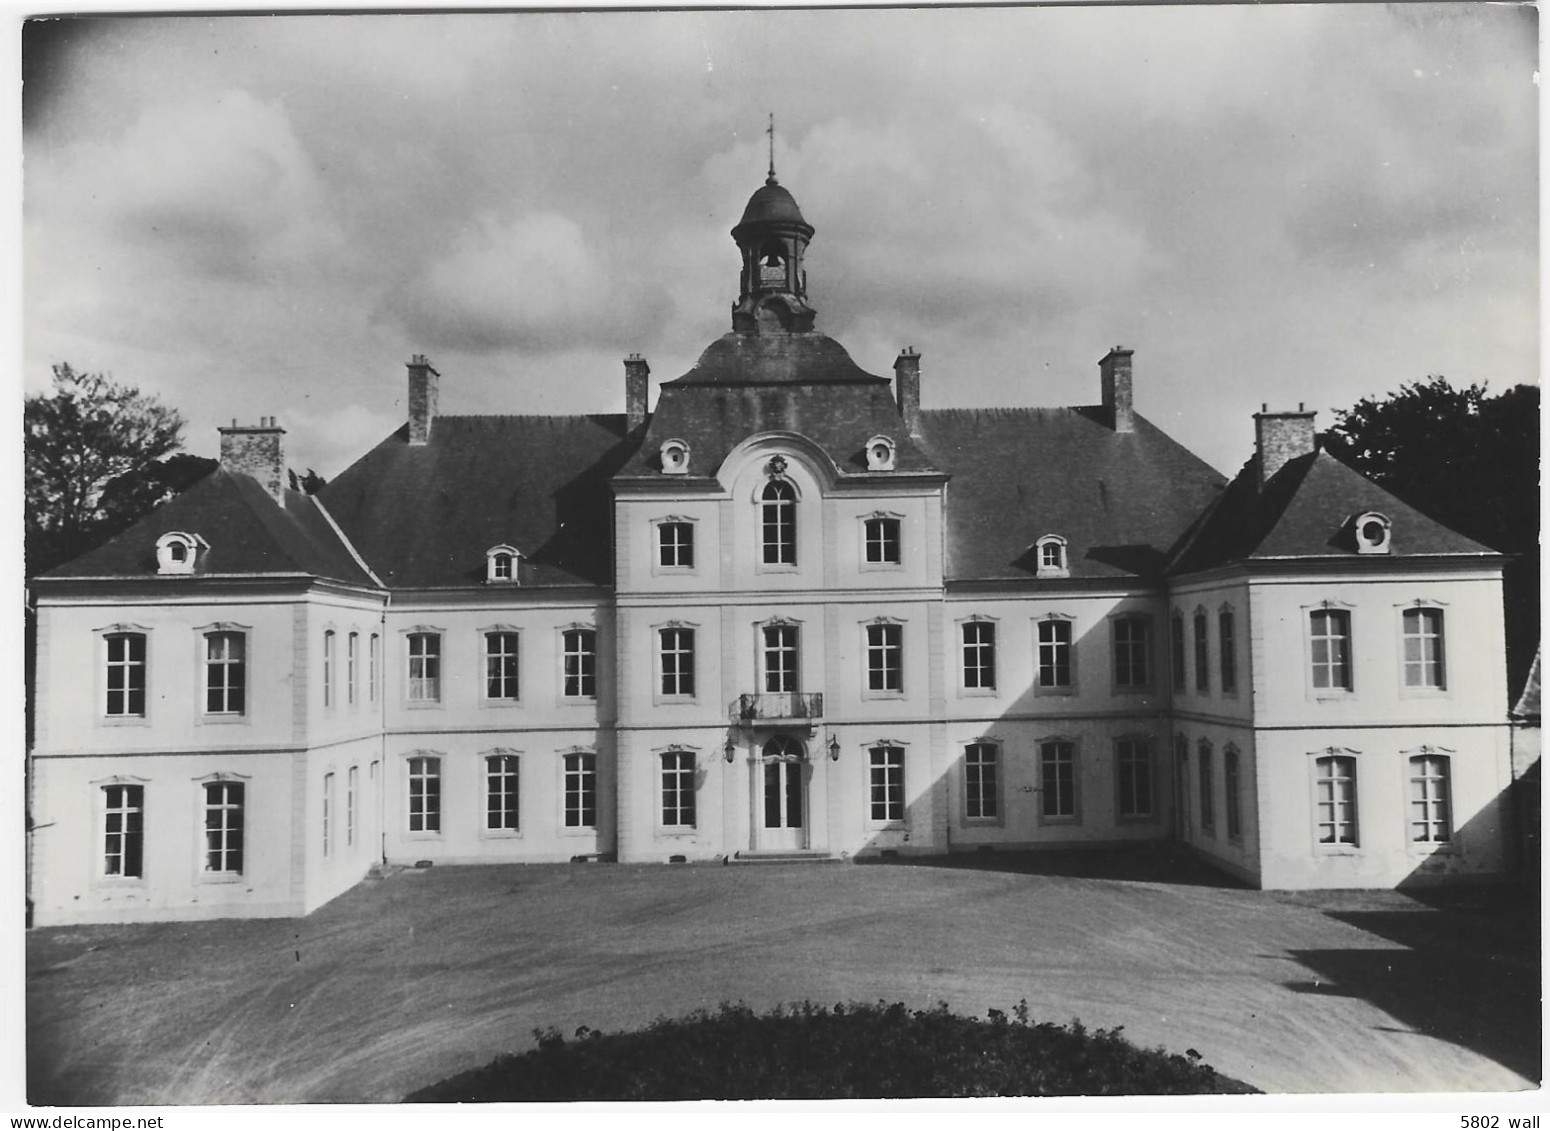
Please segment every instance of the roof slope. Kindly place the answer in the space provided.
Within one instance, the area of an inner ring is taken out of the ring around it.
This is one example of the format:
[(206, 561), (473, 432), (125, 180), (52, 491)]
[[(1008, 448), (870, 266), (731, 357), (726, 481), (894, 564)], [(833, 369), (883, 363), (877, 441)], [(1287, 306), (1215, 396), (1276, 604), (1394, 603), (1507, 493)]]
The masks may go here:
[(1355, 558), (1359, 556), (1346, 520), (1369, 510), (1385, 515), (1392, 523), (1391, 551), (1384, 557), (1452, 555), (1491, 555), (1495, 552), (1435, 521), (1322, 450), (1290, 460), (1260, 491), (1257, 458), (1249, 460), (1170, 568), (1170, 572), (1187, 573), (1242, 559)]
[(175, 530), (198, 535), (209, 545), (208, 552), (200, 555), (194, 576), (217, 574), (304, 574), (375, 587), (310, 497), (298, 491), (286, 490), (283, 507), (252, 477), (220, 468), (105, 544), (42, 575), (46, 578), (156, 576), (157, 568), (156, 541), (164, 534)]
[(1031, 548), (1039, 537), (1051, 533), (1067, 539), (1069, 573), (1074, 579), (1159, 575), (1170, 551), (1206, 507), (1218, 498), (1226, 478), (1147, 421), (1137, 416), (1132, 433), (1116, 433), (1106, 423), (1101, 408), (928, 409), (921, 414), (921, 442), (934, 464), (952, 477), (947, 490), (947, 576), (949, 580), (1028, 578), (1036, 569)]
[(403, 427), (329, 483), (319, 498), (386, 586), (438, 587), (480, 584), (486, 577), (486, 550), (503, 543), (516, 547), (525, 558), (520, 580), (526, 585), (611, 584), (612, 510), (608, 479), (634, 447), (624, 439), (623, 416), (437, 416), (427, 445), (410, 445)]
[(890, 385), (891, 380), (862, 371), (839, 342), (815, 331), (756, 334), (732, 331), (713, 341), (688, 372), (663, 386), (710, 385), (809, 385), (839, 383)]

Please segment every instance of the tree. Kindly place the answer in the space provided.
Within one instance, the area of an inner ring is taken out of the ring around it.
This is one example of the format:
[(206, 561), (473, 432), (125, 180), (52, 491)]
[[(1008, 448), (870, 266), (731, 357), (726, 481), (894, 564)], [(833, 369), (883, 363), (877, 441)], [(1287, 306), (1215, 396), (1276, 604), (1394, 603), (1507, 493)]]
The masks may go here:
[(1445, 377), (1433, 375), (1383, 399), (1366, 398), (1348, 410), (1336, 412), (1336, 423), (1323, 438), (1326, 450), (1425, 513), (1479, 542), (1511, 556), (1504, 573), (1509, 682), (1514, 698), (1526, 677), (1539, 641), (1539, 388), (1522, 384), (1492, 397), (1482, 383), (1456, 389)]
[(51, 391), (26, 398), (24, 409), (26, 532), (27, 573), (34, 575), (75, 556), (136, 520), (167, 496), (167, 475), (181, 483), (191, 471), (187, 463), (151, 469), (181, 446), (182, 415), (132, 386), (115, 382), (104, 374), (78, 373), (66, 362), (54, 366)]

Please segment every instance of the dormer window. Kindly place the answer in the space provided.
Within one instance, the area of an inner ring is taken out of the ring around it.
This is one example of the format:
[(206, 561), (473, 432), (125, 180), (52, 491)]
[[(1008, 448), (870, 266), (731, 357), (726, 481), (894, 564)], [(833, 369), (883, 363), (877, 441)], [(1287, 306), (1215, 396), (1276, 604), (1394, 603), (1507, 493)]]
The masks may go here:
[(1045, 535), (1036, 542), (1036, 577), (1068, 577), (1067, 546), (1065, 539), (1057, 535)]
[(868, 471), (892, 471), (895, 465), (895, 446), (890, 437), (878, 435), (871, 438), (867, 443), (866, 452)]
[(165, 575), (186, 575), (193, 574), (200, 549), (209, 549), (198, 535), (181, 532), (168, 532), (159, 538), (156, 545), (157, 553), (158, 573)]
[(1376, 512), (1366, 512), (1356, 517), (1352, 522), (1355, 537), (1357, 552), (1361, 554), (1386, 554), (1390, 552), (1391, 534), (1391, 521), (1383, 514)]
[(689, 444), (680, 439), (669, 439), (661, 445), (660, 454), (662, 471), (666, 474), (686, 474), (689, 466), (690, 452)]
[(519, 563), (521, 559), (521, 552), (508, 545), (503, 544), (493, 547), (487, 551), (487, 582), (514, 584), (519, 582)]

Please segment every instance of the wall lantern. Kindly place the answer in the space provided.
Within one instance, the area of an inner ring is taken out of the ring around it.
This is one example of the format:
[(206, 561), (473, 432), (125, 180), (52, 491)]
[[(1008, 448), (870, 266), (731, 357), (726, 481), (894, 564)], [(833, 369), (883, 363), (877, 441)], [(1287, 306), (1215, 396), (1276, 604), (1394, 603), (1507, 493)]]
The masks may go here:
[(831, 761), (838, 762), (840, 754), (840, 745), (836, 736), (831, 735), (828, 744), (828, 750)]
[(724, 753), (725, 761), (729, 764), (734, 762), (736, 751), (734, 740), (728, 739), (724, 746)]

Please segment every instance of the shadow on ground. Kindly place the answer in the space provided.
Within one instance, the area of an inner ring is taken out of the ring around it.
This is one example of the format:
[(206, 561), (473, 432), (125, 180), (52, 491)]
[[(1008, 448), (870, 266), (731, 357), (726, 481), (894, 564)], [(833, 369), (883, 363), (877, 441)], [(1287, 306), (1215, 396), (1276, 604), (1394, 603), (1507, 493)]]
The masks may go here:
[(857, 856), (856, 864), (923, 867), (1073, 878), (1142, 882), (1229, 889), (1247, 889), (1247, 885), (1209, 866), (1188, 850), (1167, 842), (1103, 850), (981, 851), (940, 856)]

